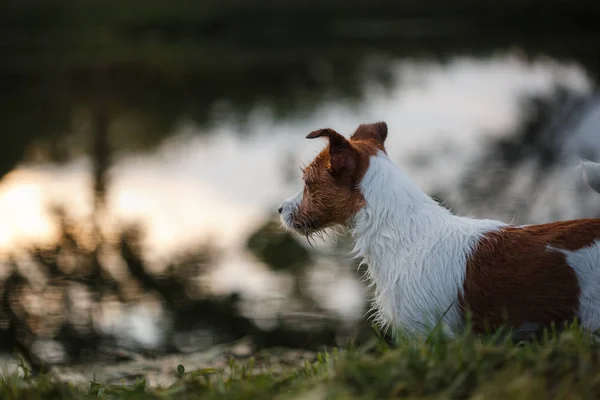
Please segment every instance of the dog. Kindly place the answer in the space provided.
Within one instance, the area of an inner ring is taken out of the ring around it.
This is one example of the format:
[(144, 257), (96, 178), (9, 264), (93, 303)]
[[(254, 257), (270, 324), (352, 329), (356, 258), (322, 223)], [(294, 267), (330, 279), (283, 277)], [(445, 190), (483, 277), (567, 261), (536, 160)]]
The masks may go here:
[[(373, 310), (376, 323), (383, 328), (409, 335), (427, 335), (438, 325), (451, 337), (463, 330), (468, 323), (474, 333), (488, 333), (503, 327), (518, 329), (525, 326), (546, 327), (576, 318), (585, 329), (596, 331), (600, 326), (600, 219), (584, 219), (518, 226), (495, 220), (470, 218), (456, 215), (439, 204), (421, 190), (388, 156), (384, 145), (388, 134), (387, 123), (361, 124), (349, 139), (329, 128), (314, 131), (306, 135), (308, 139), (325, 138), (329, 143), (303, 171), (304, 188), (282, 203), (278, 210), (284, 227), (308, 237), (329, 227), (342, 226), (349, 229), (355, 245), (353, 252), (367, 267), (367, 278), (374, 286)], [(586, 183), (600, 194), (600, 164), (586, 161), (584, 168)]]

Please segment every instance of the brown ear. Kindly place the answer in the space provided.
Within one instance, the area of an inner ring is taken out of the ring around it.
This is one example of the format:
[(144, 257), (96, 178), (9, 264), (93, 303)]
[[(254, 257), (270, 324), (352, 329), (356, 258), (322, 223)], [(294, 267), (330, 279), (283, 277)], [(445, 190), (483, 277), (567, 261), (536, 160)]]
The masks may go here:
[(330, 171), (333, 175), (338, 176), (345, 174), (349, 177), (353, 175), (356, 170), (358, 161), (358, 154), (357, 152), (346, 138), (332, 129), (327, 128), (314, 131), (308, 134), (306, 138), (311, 139), (319, 137), (327, 137), (329, 140), (329, 153), (331, 166)]
[(361, 124), (350, 138), (354, 139), (363, 140), (370, 139), (374, 140), (383, 145), (387, 137), (388, 130), (386, 122), (378, 122), (371, 124)]

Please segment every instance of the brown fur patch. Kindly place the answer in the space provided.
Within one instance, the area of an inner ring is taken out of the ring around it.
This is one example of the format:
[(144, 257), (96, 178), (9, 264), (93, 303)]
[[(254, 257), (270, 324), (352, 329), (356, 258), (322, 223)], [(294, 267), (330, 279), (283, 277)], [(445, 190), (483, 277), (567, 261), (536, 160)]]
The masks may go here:
[(328, 148), (325, 148), (304, 171), (304, 192), (302, 201), (298, 210), (298, 219), (305, 221), (310, 228), (317, 229), (337, 224), (342, 224), (349, 220), (365, 203), (364, 199), (357, 188), (355, 183), (368, 167), (368, 161), (359, 152), (356, 158), (356, 169), (353, 173), (342, 172), (339, 176), (335, 176), (330, 173), (331, 165)]
[(558, 323), (574, 318), (579, 306), (579, 285), (574, 270), (567, 264), (564, 253), (547, 249), (548, 245), (561, 249), (573, 251), (590, 245), (596, 240), (600, 239), (600, 219), (583, 219), (520, 227), (507, 227), (497, 232), (489, 233), (480, 243), (467, 263), (464, 287), (464, 296), (459, 297), (459, 303), (464, 311), (471, 311), (473, 330), (479, 333), (496, 329), (504, 323), (517, 329), (523, 322), (532, 322), (545, 326), (553, 322)]
[(372, 124), (361, 124), (356, 130), (351, 137), (351, 140), (358, 141), (362, 141), (369, 142), (380, 150), (386, 152), (384, 147), (384, 143), (387, 137), (388, 130), (386, 122), (379, 122)]
[(319, 154), (304, 171), (304, 191), (303, 198), (297, 213), (294, 217), (294, 224), (302, 229), (315, 230), (339, 224), (344, 225), (366, 204), (358, 186), (369, 165), (369, 158), (380, 150), (385, 151), (384, 142), (387, 135), (387, 125), (383, 123), (360, 125), (356, 131), (349, 140), (331, 129), (324, 129), (312, 132), (306, 138), (328, 137), (329, 145), (323, 150)]

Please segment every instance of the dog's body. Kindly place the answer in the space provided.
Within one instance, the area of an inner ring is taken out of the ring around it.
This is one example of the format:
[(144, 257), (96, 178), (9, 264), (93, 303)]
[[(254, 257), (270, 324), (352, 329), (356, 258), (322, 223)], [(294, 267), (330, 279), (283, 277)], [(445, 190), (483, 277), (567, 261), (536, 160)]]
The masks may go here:
[[(439, 322), (451, 334), (463, 329), (467, 311), (472, 317), (472, 327), (477, 333), (492, 330), (504, 324), (518, 329), (523, 323), (544, 326), (578, 317), (585, 328), (592, 330), (600, 329), (600, 219), (588, 219), (539, 225), (516, 226), (493, 220), (475, 219), (457, 216), (439, 205), (410, 180), (387, 156), (384, 145), (387, 133), (385, 122), (360, 126), (349, 141), (329, 128), (313, 132), (307, 138), (326, 136), (330, 143), (306, 169), (304, 190), (285, 202), (279, 210), (285, 226), (307, 235), (333, 225), (342, 225), (350, 228), (355, 242), (355, 252), (368, 265), (368, 275), (375, 287), (375, 308), (379, 324), (411, 334), (426, 334)], [(600, 164), (587, 163), (591, 172), (600, 172)]]

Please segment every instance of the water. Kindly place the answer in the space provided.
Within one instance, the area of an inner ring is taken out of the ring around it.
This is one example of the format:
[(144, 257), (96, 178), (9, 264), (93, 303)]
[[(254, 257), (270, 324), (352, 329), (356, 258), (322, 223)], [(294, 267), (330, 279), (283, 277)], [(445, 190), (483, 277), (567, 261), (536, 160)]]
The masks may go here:
[[(385, 120), (391, 130), (387, 144), (389, 155), (411, 174), (425, 190), (430, 192), (457, 186), (457, 181), (492, 140), (516, 128), (523, 114), (518, 102), (521, 96), (548, 92), (557, 84), (565, 85), (580, 93), (590, 93), (592, 83), (580, 67), (547, 61), (527, 63), (509, 54), (487, 60), (459, 58), (448, 64), (398, 62), (392, 70), (399, 83), (384, 93), (377, 85), (365, 87), (365, 100), (359, 104), (347, 105), (343, 101), (318, 103), (316, 112), (291, 119), (278, 119), (262, 108), (250, 111), (246, 125), (242, 129), (224, 119), (216, 121), (214, 127), (204, 128), (188, 122), (167, 136), (157, 148), (142, 154), (134, 152), (121, 154), (109, 168), (110, 183), (106, 201), (109, 221), (144, 221), (149, 230), (146, 245), (153, 248), (149, 257), (159, 259), (168, 258), (173, 252), (210, 238), (214, 244), (230, 252), (243, 246), (245, 239), (261, 220), (274, 213), (280, 201), (301, 187), (299, 165), (309, 162), (323, 146), (323, 142), (304, 140), (307, 131), (323, 126), (332, 127), (348, 135), (362, 122)], [(94, 204), (90, 186), (93, 162), (84, 154), (63, 164), (24, 162), (3, 178), (0, 189), (0, 249), (5, 252), (17, 245), (30, 241), (48, 242), (54, 240), (55, 231), (44, 207), (54, 203), (66, 205), (75, 219), (91, 215)]]
[[(504, 49), (479, 56), (463, 50), (440, 59), (409, 55), (397, 46), (372, 43), (372, 50), (361, 52), (343, 49), (341, 61), (314, 47), (322, 57), (308, 57), (302, 67), (290, 52), (290, 63), (282, 62), (276, 40), (271, 50), (256, 53), (259, 67), (242, 63), (235, 52), (227, 53), (232, 64), (221, 71), (203, 58), (191, 58), (180, 64), (143, 58), (161, 53), (141, 50), (139, 57), (154, 67), (87, 68), (89, 54), (75, 51), (63, 64), (41, 57), (38, 64), (13, 56), (3, 67), (4, 89), (13, 97), (2, 102), (4, 124), (0, 156), (4, 174), (0, 181), (0, 260), (5, 281), (15, 258), (26, 280), (23, 312), (18, 306), (3, 312), (2, 321), (28, 321), (28, 344), (38, 348), (48, 341), (51, 354), (61, 354), (54, 346), (60, 329), (69, 319), (86, 344), (91, 330), (114, 336), (121, 345), (158, 349), (180, 331), (172, 311), (180, 306), (187, 330), (196, 341), (212, 343), (211, 336), (228, 336), (218, 319), (203, 320), (208, 308), (201, 301), (207, 297), (241, 293), (241, 313), (266, 331), (277, 328), (277, 314), (298, 318), (339, 318), (350, 326), (363, 319), (367, 292), (358, 279), (356, 265), (344, 255), (345, 246), (332, 239), (311, 251), (310, 265), (303, 270), (277, 271), (257, 259), (246, 246), (248, 237), (269, 218), (274, 218), (280, 201), (300, 188), (299, 165), (309, 162), (325, 143), (303, 139), (307, 132), (327, 126), (348, 135), (361, 123), (384, 120), (390, 129), (387, 151), (429, 194), (442, 195), (455, 211), (484, 217), (533, 221), (596, 215), (600, 207), (592, 194), (582, 194), (572, 162), (584, 153), (599, 156), (598, 107), (593, 104), (566, 127), (568, 140), (562, 148), (560, 169), (545, 169), (542, 176), (530, 162), (513, 165), (508, 187), (493, 185), (491, 177), (510, 170), (485, 160), (498, 141), (518, 135), (530, 114), (522, 99), (531, 95), (549, 99), (558, 85), (583, 99), (594, 99), (596, 71), (585, 50), (574, 46), (575, 62), (526, 47), (533, 55)], [(127, 264), (120, 246), (124, 227), (141, 222), (145, 230), (139, 244), (143, 268), (136, 271), (136, 257)], [(60, 239), (59, 274), (39, 267), (31, 247), (49, 247)], [(51, 207), (63, 206), (78, 243), (73, 252)], [(498, 195), (484, 197), (464, 188), (482, 179), (485, 194), (496, 188)], [(336, 38), (325, 40), (325, 48), (336, 48)], [(124, 61), (107, 56), (107, 66)], [(65, 316), (63, 304), (71, 304), (70, 317)], [(185, 346), (203, 346), (187, 338)], [(176, 52), (173, 43), (159, 48)], [(532, 180), (545, 183), (532, 190)], [(42, 318), (41, 329), (33, 319)]]

